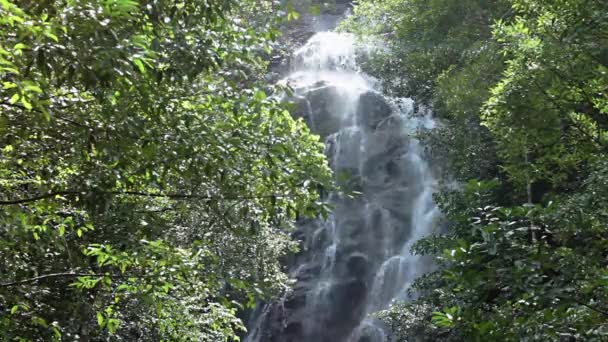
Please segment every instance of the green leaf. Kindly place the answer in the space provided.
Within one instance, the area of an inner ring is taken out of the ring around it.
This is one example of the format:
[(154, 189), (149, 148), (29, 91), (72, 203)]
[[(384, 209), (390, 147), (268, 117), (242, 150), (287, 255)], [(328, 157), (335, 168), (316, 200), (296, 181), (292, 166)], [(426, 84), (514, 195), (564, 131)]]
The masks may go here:
[(26, 21), (21, 17), (12, 15), (14, 16), (8, 16), (9, 23), (10, 21), (13, 25), (14, 23), (15, 22), (19, 23), (23, 23)]
[(440, 312), (436, 311), (432, 313), (432, 317), (431, 319), (434, 324), (438, 327), (445, 328), (453, 328), (455, 325), (454, 318), (455, 310), (458, 310), (458, 308), (453, 307), (445, 309), (446, 312)]
[(294, 20), (298, 20), (300, 16), (300, 13), (296, 11), (292, 11), (288, 13), (288, 19), (289, 21)]
[(102, 328), (104, 327), (104, 320), (105, 322), (104, 316), (102, 312), (98, 311), (96, 314), (97, 322), (99, 327)]
[(315, 16), (319, 16), (321, 13), (321, 9), (320, 5), (316, 4), (314, 5), (309, 6), (308, 11), (311, 15)]
[(9, 102), (12, 104), (14, 104), (18, 102), (21, 97), (21, 94), (20, 93), (16, 93), (10, 98)]
[(111, 318), (107, 320), (107, 327), (108, 331), (111, 335), (115, 334), (120, 324), (120, 322), (118, 319), (114, 318)]
[(255, 100), (260, 102), (266, 99), (267, 97), (266, 93), (263, 90), (259, 90), (255, 92), (254, 97)]
[(141, 58), (135, 58), (134, 57), (133, 62), (137, 67), (141, 73), (145, 73), (145, 66)]
[(48, 328), (48, 324), (44, 318), (37, 316), (33, 316), (31, 319), (32, 323), (39, 325), (46, 328), (47, 326)]
[(56, 341), (61, 341), (61, 337), (62, 335), (61, 330), (56, 326), (54, 324), (51, 328), (52, 330)]
[(0, 72), (8, 72), (16, 74), (20, 74), (19, 70), (15, 69), (17, 68), (5, 67), (0, 67)]
[(0, 0), (0, 4), (5, 10), (9, 10), (11, 9), (13, 5), (7, 0)]
[(37, 85), (28, 85), (24, 87), (25, 90), (29, 90), (38, 93), (43, 93), (43, 90)]
[(28, 100), (25, 96), (21, 98), (21, 102), (24, 107), (29, 110), (32, 110), (33, 108), (33, 106), (29, 100)]
[(49, 31), (45, 31), (44, 34), (47, 37), (51, 39), (56, 42), (60, 41), (59, 40), (59, 38), (53, 33)]
[(8, 90), (8, 89), (17, 88), (18, 86), (17, 84), (13, 82), (10, 82), (6, 81), (8, 82), (3, 82), (3, 89)]
[(287, 16), (288, 21), (295, 20), (296, 20), (300, 17), (300, 13), (297, 12), (294, 7), (292, 2), (290, 0), (287, 4), (287, 8), (288, 18)]

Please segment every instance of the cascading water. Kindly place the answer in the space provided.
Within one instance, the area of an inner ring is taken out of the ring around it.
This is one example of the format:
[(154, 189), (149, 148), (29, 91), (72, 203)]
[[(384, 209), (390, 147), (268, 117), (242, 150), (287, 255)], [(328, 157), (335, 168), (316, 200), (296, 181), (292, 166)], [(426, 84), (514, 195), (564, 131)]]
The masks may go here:
[(419, 142), (411, 136), (419, 129), (430, 129), (435, 124), (431, 118), (414, 114), (412, 100), (390, 100), (381, 95), (374, 79), (359, 71), (355, 58), (357, 50), (354, 38), (346, 33), (320, 32), (313, 36), (295, 55), (291, 74), (285, 79), (295, 90), (300, 115), (307, 121), (313, 131), (325, 139), (327, 156), (335, 173), (348, 175), (348, 185), (362, 194), (352, 199), (332, 193), (327, 199), (335, 208), (329, 219), (300, 222), (298, 233), (302, 241), (302, 250), (292, 263), (291, 274), (297, 281), (293, 290), (280, 301), (261, 307), (246, 342), (319, 342), (364, 341), (373, 342), (390, 341), (381, 325), (369, 318), (369, 314), (387, 308), (394, 300), (408, 300), (407, 290), (411, 282), (430, 267), (429, 262), (409, 253), (413, 242), (432, 231), (439, 213), (432, 199), (434, 179)]

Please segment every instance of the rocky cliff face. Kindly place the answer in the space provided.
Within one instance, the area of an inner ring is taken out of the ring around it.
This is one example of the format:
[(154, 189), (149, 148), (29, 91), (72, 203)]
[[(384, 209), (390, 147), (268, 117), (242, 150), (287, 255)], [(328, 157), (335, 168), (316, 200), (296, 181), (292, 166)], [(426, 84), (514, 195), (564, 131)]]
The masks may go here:
[[(285, 76), (290, 71), (290, 67), (293, 63), (294, 51), (305, 44), (316, 32), (332, 31), (338, 24), (350, 11), (353, 5), (353, 1), (349, 0), (291, 0), (291, 3), (296, 11), (301, 15), (298, 19), (286, 22), (282, 28), (283, 35), (278, 41), (275, 47), (275, 52), (270, 59), (271, 61), (269, 72), (270, 77), (276, 81)], [(314, 13), (313, 9), (317, 9), (320, 13)], [(288, 0), (282, 0), (284, 6)]]
[(408, 284), (429, 267), (425, 261), (408, 253), (412, 242), (432, 230), (438, 213), (432, 199), (434, 181), (418, 142), (410, 136), (419, 129), (427, 129), (433, 126), (432, 119), (413, 115), (413, 101), (385, 98), (378, 90), (376, 82), (359, 71), (355, 58), (358, 48), (352, 35), (318, 31), (292, 56), (288, 76), (283, 80), (295, 89), (296, 115), (304, 119), (315, 133), (319, 134), (326, 143), (326, 154), (336, 175), (349, 175), (343, 184), (362, 193), (354, 198), (331, 194), (326, 199), (336, 208), (326, 220), (302, 221), (294, 234), (301, 242), (301, 252), (290, 261), (289, 270), (296, 283), (295, 287), (280, 300), (260, 307), (252, 324), (246, 341), (275, 342), (377, 342), (389, 339), (382, 326), (368, 318), (368, 314), (387, 307), (394, 299), (406, 299)]

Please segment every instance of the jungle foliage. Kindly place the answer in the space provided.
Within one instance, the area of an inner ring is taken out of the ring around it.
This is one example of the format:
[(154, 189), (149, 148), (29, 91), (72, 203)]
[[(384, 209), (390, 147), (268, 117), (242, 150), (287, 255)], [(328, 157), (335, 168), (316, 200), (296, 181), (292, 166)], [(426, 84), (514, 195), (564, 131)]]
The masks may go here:
[(244, 329), (241, 316), (259, 298), (281, 291), (288, 281), (280, 265), (281, 258), (296, 247), (288, 232), (298, 215), (316, 215), (326, 210), (319, 193), (332, 187), (330, 172), (317, 136), (312, 135), (302, 121), (294, 121), (286, 108), (270, 95), (277, 90), (263, 82), (267, 56), (279, 32), (275, 27), (285, 17), (271, 1), (174, 0), (0, 0), (0, 260), (0, 341), (95, 340), (132, 341), (136, 340), (209, 341), (238, 340)]
[(444, 213), (447, 229), (417, 243), (414, 251), (435, 257), (438, 270), (418, 280), (414, 289), (421, 295), (415, 302), (398, 306), (380, 315), (400, 340), (451, 341), (605, 341), (608, 333), (608, 152), (608, 2), (600, 0), (388, 0), (372, 1), (360, 0), (345, 28), (381, 42), (381, 46), (366, 63), (366, 69), (382, 80), (387, 91), (398, 96), (408, 96), (433, 109), (440, 122), (440, 126), (426, 137), (432, 158), (441, 164), (445, 172), (436, 199)]

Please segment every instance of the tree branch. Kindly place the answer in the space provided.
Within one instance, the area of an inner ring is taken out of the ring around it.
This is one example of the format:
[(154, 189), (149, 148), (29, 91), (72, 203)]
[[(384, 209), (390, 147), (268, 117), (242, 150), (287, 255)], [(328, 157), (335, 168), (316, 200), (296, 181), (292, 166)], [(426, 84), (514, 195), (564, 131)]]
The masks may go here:
[(78, 194), (77, 193), (79, 192), (73, 191), (60, 191), (56, 192), (49, 192), (49, 193), (36, 196), (28, 198), (17, 199), (11, 200), (0, 201), (0, 205), (11, 205), (27, 203), (49, 198), (57, 196)]
[(597, 308), (592, 306), (588, 304), (578, 300), (579, 299), (574, 299), (574, 301), (578, 304), (586, 307), (591, 310), (601, 314), (608, 317), (608, 312)]
[(121, 275), (99, 274), (84, 273), (70, 272), (65, 272), (61, 273), (56, 273), (43, 275), (35, 277), (12, 282), (4, 283), (0, 283), (0, 287), (8, 287), (20, 285), (37, 282), (43, 280), (53, 278), (68, 278), (84, 276), (103, 277), (111, 277), (115, 278), (134, 277), (131, 275)]
[(259, 199), (274, 199), (293, 198), (294, 195), (277, 194), (263, 195), (258, 196), (254, 195), (248, 196), (239, 196), (235, 195), (229, 196), (224, 196), (220, 195), (214, 196), (199, 195), (193, 194), (172, 194), (152, 193), (136, 191), (81, 191), (69, 190), (67, 191), (58, 191), (27, 198), (0, 201), (0, 205), (9, 205), (22, 204), (50, 198), (57, 196), (82, 194), (80, 195), (94, 194), (127, 195), (147, 197), (158, 198), (167, 198), (177, 200), (186, 200), (193, 199), (209, 201), (235, 201)]
[(601, 309), (597, 308), (578, 299), (573, 297), (558, 296), (558, 298), (559, 298), (566, 301), (573, 302), (579, 305), (581, 305), (593, 311), (601, 314), (607, 317), (608, 317), (608, 312)]
[[(52, 115), (55, 119), (71, 124), (78, 127), (86, 129), (90, 131), (94, 131), (93, 128), (86, 125), (67, 118), (61, 117), (57, 115)], [(0, 101), (0, 105), (6, 106), (19, 109), (23, 111), (27, 111), (27, 109), (21, 105), (12, 103), (5, 101)], [(76, 104), (71, 105), (61, 106), (53, 106), (49, 109), (55, 110), (53, 109), (66, 109)], [(30, 110), (39, 113), (43, 112), (38, 109), (34, 108)], [(78, 104), (91, 102), (89, 101), (82, 101), (78, 103)]]

